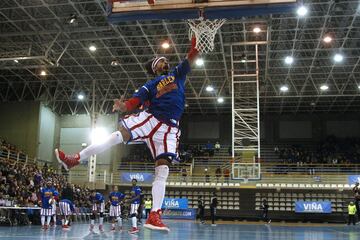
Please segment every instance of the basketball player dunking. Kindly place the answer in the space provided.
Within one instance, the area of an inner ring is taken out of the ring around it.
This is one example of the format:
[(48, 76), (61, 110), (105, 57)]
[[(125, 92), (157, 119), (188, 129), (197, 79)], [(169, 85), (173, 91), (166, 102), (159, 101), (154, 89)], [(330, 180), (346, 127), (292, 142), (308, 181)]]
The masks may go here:
[(126, 101), (119, 99), (114, 101), (113, 111), (132, 112), (143, 105), (148, 105), (148, 110), (137, 114), (129, 115), (122, 119), (118, 131), (112, 133), (103, 143), (90, 145), (79, 153), (68, 155), (55, 148), (55, 153), (58, 160), (67, 169), (74, 167), (84, 160), (95, 154), (102, 152), (114, 145), (121, 143), (127, 143), (133, 141), (145, 141), (152, 154), (155, 164), (155, 175), (152, 188), (153, 207), (144, 227), (151, 229), (169, 231), (168, 227), (161, 222), (161, 206), (164, 198), (166, 182), (169, 172), (169, 165), (178, 161), (178, 155), (177, 151), (180, 134), (179, 125), (179, 121), (184, 110), (185, 102), (185, 84), (186, 76), (191, 70), (190, 66), (198, 54), (197, 48), (195, 50), (196, 39), (193, 37), (190, 51), (187, 55), (187, 58), (174, 68), (170, 69), (168, 60), (164, 57), (156, 57), (146, 64), (146, 69), (148, 73), (154, 76), (154, 78), (141, 87), (132, 97)]

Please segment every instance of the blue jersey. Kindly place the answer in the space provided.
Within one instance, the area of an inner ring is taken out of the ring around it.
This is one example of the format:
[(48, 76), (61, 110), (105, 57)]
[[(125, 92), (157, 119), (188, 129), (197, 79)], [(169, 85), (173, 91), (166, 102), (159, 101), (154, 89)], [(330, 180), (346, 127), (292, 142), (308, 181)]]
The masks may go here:
[(49, 200), (54, 197), (59, 195), (57, 193), (57, 192), (53, 187), (49, 188), (45, 187), (46, 188), (42, 188), (41, 193), (42, 208), (48, 209), (52, 208), (51, 204), (49, 204)]
[(132, 96), (135, 97), (140, 98), (142, 105), (147, 101), (149, 101), (148, 111), (152, 114), (159, 120), (174, 126), (176, 126), (178, 121), (179, 121), (184, 110), (185, 104), (185, 84), (186, 76), (191, 70), (189, 61), (186, 59), (177, 66), (168, 73), (170, 74), (155, 77), (153, 80), (149, 81), (143, 86)]
[(72, 202), (73, 201), (71, 201), (67, 199), (63, 199), (59, 202), (64, 202), (69, 204), (70, 205), (70, 209), (73, 213), (74, 211), (74, 206)]
[(111, 192), (109, 196), (109, 200), (110, 200), (112, 205), (114, 206), (118, 206), (121, 200), (124, 199), (125, 195), (123, 193), (119, 192)]
[(96, 204), (104, 202), (104, 198), (102, 194), (97, 192), (96, 191), (95, 197), (91, 196), (90, 198), (93, 204)]
[(139, 198), (135, 200), (132, 201), (132, 204), (140, 204), (140, 196), (142, 191), (140, 187), (136, 186), (134, 187), (132, 187), (131, 192), (133, 193), (131, 197), (132, 198), (139, 196)]

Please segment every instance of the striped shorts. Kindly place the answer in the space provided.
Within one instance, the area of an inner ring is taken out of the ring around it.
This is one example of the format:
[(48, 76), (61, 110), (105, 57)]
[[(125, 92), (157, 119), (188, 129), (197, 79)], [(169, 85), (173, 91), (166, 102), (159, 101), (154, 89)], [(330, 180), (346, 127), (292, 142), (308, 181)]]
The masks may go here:
[(56, 203), (54, 200), (54, 203), (52, 205), (52, 215), (56, 215), (57, 206), (56, 208)]
[(116, 206), (110, 205), (110, 209), (109, 214), (110, 217), (117, 217), (121, 215), (121, 207), (120, 205)]
[(138, 212), (139, 204), (131, 204), (130, 209), (130, 214), (137, 214)]
[(60, 214), (63, 215), (67, 216), (72, 214), (71, 207), (70, 209), (70, 204), (66, 202), (61, 202), (60, 200), (59, 206), (60, 210)]
[(45, 209), (47, 208), (41, 208), (40, 215), (43, 216), (52, 216), (53, 214), (53, 210), (51, 208)]
[(104, 213), (105, 205), (105, 204), (106, 203), (102, 202), (99, 204), (93, 204), (92, 207), (92, 211), (95, 211), (100, 213)]
[(178, 148), (179, 140), (181, 132), (178, 127), (173, 127), (161, 122), (157, 119), (150, 113), (144, 111), (139, 113), (126, 116), (125, 118), (121, 120), (124, 127), (131, 133), (132, 141), (136, 141), (145, 142), (150, 150), (152, 155), (155, 160), (161, 157), (160, 155), (170, 156), (174, 162), (178, 162)]

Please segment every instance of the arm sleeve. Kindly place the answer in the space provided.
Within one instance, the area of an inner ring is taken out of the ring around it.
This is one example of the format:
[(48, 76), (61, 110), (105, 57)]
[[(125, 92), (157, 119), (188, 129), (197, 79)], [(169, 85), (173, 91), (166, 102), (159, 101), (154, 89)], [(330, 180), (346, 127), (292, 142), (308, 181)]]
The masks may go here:
[(175, 67), (174, 72), (175, 76), (184, 76), (188, 74), (191, 70), (191, 67), (188, 59), (184, 59), (186, 60), (183, 60), (180, 64)]
[(142, 104), (146, 101), (150, 99), (150, 91), (151, 87), (150, 84), (147, 83), (141, 87), (138, 91), (139, 92), (137, 92), (133, 94), (133, 98), (138, 98), (140, 99), (140, 103)]

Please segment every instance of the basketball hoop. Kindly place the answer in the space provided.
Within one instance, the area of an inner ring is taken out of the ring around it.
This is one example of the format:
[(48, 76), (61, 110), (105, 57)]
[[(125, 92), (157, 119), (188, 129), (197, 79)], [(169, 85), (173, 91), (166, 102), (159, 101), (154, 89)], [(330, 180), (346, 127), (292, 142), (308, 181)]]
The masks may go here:
[(195, 34), (196, 40), (196, 44), (195, 48), (200, 52), (203, 53), (207, 53), (213, 51), (214, 47), (214, 40), (218, 29), (225, 23), (226, 19), (219, 19), (211, 20), (205, 19), (201, 16), (200, 18), (196, 19), (191, 19), (187, 20), (187, 22), (190, 28), (189, 31), (189, 39), (191, 40), (192, 37), (194, 33)]

